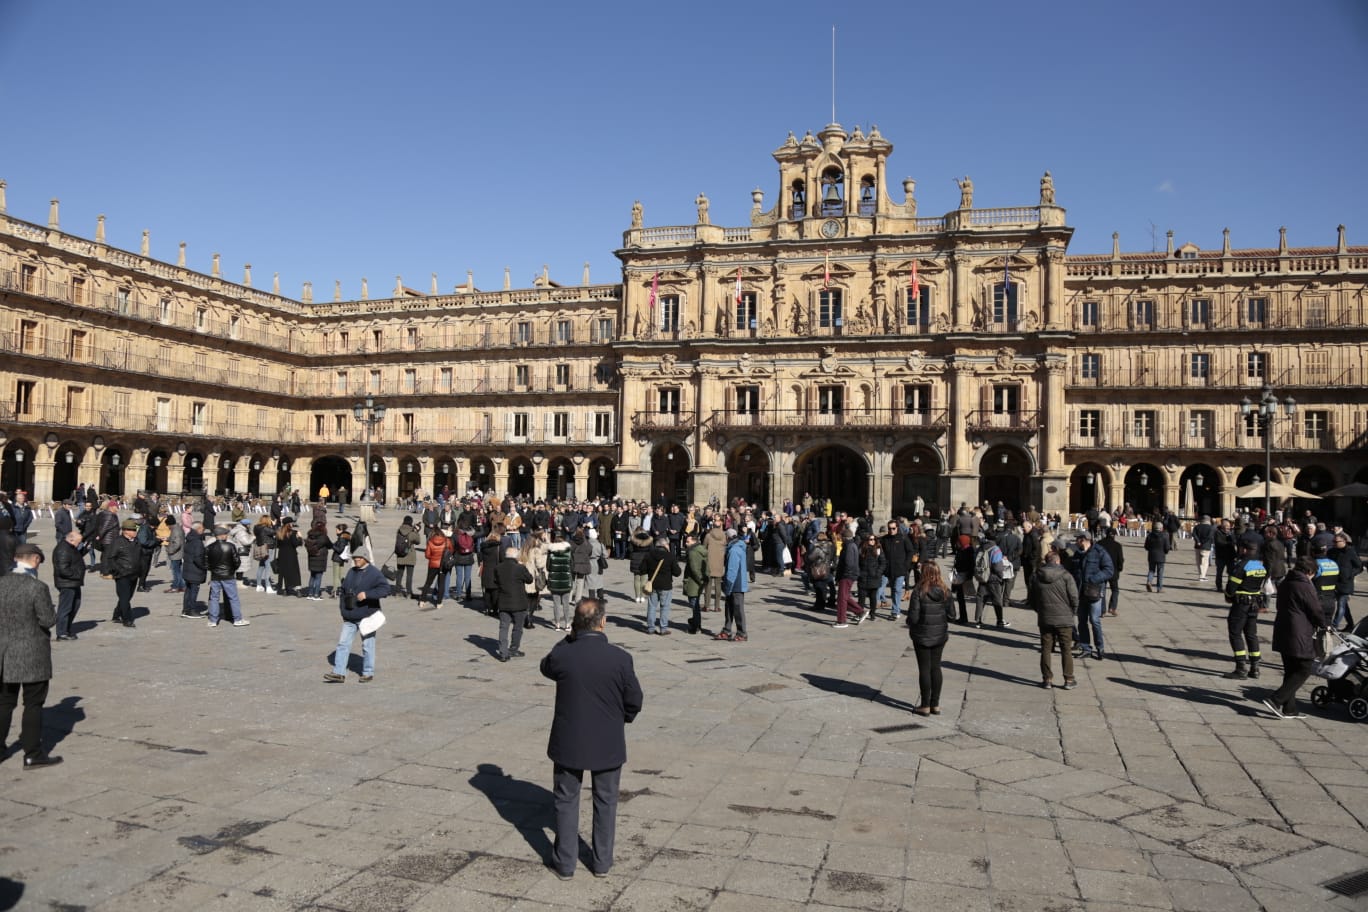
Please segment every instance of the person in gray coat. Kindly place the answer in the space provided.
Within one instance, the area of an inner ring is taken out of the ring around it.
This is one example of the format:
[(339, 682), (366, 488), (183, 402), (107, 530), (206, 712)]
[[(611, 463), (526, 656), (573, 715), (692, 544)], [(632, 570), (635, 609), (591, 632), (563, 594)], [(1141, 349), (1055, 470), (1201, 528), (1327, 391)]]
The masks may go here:
[(1073, 689), (1076, 685), (1071, 641), (1074, 622), (1078, 616), (1079, 596), (1077, 585), (1072, 575), (1061, 566), (1059, 551), (1051, 547), (1044, 556), (1044, 563), (1033, 576), (1029, 592), (1030, 606), (1038, 613), (1038, 623), (1041, 639), (1041, 659), (1042, 687), (1052, 687), (1052, 653), (1057, 642), (1062, 652), (1062, 670), (1064, 678), (1064, 689)]
[(48, 755), (41, 745), (42, 713), (52, 675), (50, 631), (57, 621), (49, 586), (37, 579), (37, 571), (44, 558), (41, 548), (32, 544), (20, 544), (15, 548), (13, 570), (0, 579), (0, 763), (8, 757), (8, 738), (13, 712), (22, 693), (24, 707), (21, 719), (21, 741), (25, 770), (60, 764), (61, 758)]

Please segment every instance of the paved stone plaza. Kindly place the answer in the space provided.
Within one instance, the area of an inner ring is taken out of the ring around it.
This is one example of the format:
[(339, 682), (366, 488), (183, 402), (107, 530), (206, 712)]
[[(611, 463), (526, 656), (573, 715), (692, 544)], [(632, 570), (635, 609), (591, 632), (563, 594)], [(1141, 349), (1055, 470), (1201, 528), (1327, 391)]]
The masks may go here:
[[(1229, 682), (1223, 603), (1208, 583), (1197, 584), (1186, 542), (1174, 552), (1165, 593), (1143, 593), (1143, 552), (1131, 541), (1121, 617), (1105, 621), (1114, 660), (1080, 662), (1078, 690), (1041, 690), (1033, 615), (1011, 608), (1011, 630), (951, 628), (942, 716), (911, 715), (917, 698), (915, 663), (904, 626), (879, 619), (840, 632), (809, 611), (798, 581), (761, 577), (747, 602), (751, 642), (737, 645), (686, 634), (678, 591), (672, 638), (646, 637), (623, 562), (609, 570), (610, 637), (633, 652), (647, 700), (629, 733), (615, 867), (605, 880), (583, 868), (566, 884), (542, 865), (550, 850), (550, 762), (544, 757), (553, 691), (536, 666), (558, 634), (541, 626), (523, 641), (527, 657), (501, 665), (492, 654), (497, 622), (453, 602), (436, 611), (390, 600), (372, 685), (322, 683), (340, 625), (335, 605), (246, 593), (247, 628), (184, 620), (161, 567), (155, 593), (139, 596), (137, 629), (112, 626), (113, 583), (90, 577), (75, 643), (57, 643), (47, 731), (63, 766), (25, 773), (14, 755), (0, 769), (0, 908), (72, 910), (488, 910), (553, 908), (647, 910), (953, 909), (957, 912), (1169, 909), (1243, 912), (1368, 908), (1368, 899), (1338, 897), (1320, 884), (1368, 867), (1368, 727), (1351, 723), (1343, 705), (1308, 710), (1308, 721), (1276, 720), (1251, 698), (1281, 679), (1276, 656), (1260, 682)], [(397, 516), (378, 521), (374, 541), (389, 544)], [(51, 522), (44, 519), (30, 537), (51, 552)]]

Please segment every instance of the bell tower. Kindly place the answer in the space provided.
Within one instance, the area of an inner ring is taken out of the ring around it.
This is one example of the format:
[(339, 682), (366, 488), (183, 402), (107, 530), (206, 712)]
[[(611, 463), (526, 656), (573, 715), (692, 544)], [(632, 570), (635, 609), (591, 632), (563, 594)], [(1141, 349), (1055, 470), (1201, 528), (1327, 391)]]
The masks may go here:
[[(840, 124), (828, 124), (815, 138), (810, 131), (800, 140), (790, 133), (784, 145), (772, 153), (779, 164), (780, 220), (799, 224), (808, 219), (859, 217), (869, 218), (890, 212), (885, 182), (886, 161), (893, 145), (883, 138), (875, 126), (867, 136), (857, 125), (849, 135)], [(817, 230), (804, 228), (798, 232), (803, 237), (816, 236)]]

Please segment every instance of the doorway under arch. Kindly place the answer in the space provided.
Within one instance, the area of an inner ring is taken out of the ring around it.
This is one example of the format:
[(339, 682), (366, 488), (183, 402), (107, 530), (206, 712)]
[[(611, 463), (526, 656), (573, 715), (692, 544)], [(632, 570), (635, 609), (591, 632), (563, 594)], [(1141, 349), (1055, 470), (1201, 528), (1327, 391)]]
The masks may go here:
[(1097, 463), (1085, 463), (1078, 466), (1070, 476), (1069, 489), (1069, 511), (1073, 514), (1086, 514), (1090, 509), (1106, 507), (1107, 474), (1105, 469)]
[[(117, 447), (107, 447), (102, 454), (99, 487), (101, 493), (121, 497), (126, 491), (125, 476), (128, 454)], [(166, 494), (166, 478), (164, 469), (159, 476), (151, 479), (158, 484), (144, 486), (144, 490), (151, 490)]]
[(1150, 516), (1154, 511), (1163, 505), (1164, 474), (1157, 466), (1147, 463), (1138, 463), (1129, 469), (1124, 480), (1124, 500), (1131, 505), (1135, 515), (1142, 517)]
[(181, 485), (181, 491), (191, 495), (197, 495), (203, 493), (205, 488), (204, 475), (204, 456), (196, 451), (185, 454)]
[(616, 480), (615, 467), (608, 458), (601, 458), (593, 461), (590, 466), (586, 482), (587, 493), (590, 498), (612, 498), (616, 496)]
[(519, 457), (510, 461), (508, 472), (508, 493), (515, 497), (532, 497), (535, 493), (535, 486), (534, 467), (530, 460), (524, 457)]
[(335, 454), (314, 460), (311, 466), (309, 488), (305, 494), (308, 501), (314, 501), (319, 497), (319, 493), (325, 484), (329, 489), (331, 497), (335, 497), (338, 490), (344, 487), (350, 489), (352, 485), (352, 471), (350, 463), (345, 459)]
[(466, 487), (467, 491), (477, 489), (484, 491), (492, 487), (494, 475), (493, 464), (488, 458), (480, 457), (471, 460), (470, 469), (470, 476)]
[(733, 503), (740, 497), (753, 506), (768, 508), (770, 499), (769, 484), (770, 463), (768, 455), (761, 447), (751, 443), (746, 443), (729, 452), (726, 462), (728, 477), (727, 503)]
[(547, 469), (546, 497), (548, 501), (553, 500), (562, 502), (575, 499), (576, 495), (575, 465), (568, 458), (560, 458), (549, 461)]
[(657, 446), (652, 455), (651, 500), (653, 504), (677, 504), (684, 508), (691, 502), (692, 487), (691, 464), (688, 452), (680, 444), (667, 442)]
[(236, 455), (231, 453), (223, 453), (219, 457), (213, 493), (227, 495), (235, 493), (235, 467), (237, 459)]
[(82, 451), (75, 444), (67, 443), (60, 447), (56, 453), (53, 480), (52, 500), (59, 501), (71, 497), (79, 482)]
[(1032, 471), (1030, 460), (1022, 450), (1015, 446), (998, 445), (989, 449), (982, 458), (980, 464), (979, 502), (989, 504), (995, 512), (999, 501), (1009, 511), (1020, 516), (1028, 503), (1027, 485)]
[(840, 510), (858, 517), (869, 508), (868, 465), (863, 455), (843, 445), (833, 444), (811, 450), (796, 459), (794, 471), (794, 502), (801, 502), (803, 495), (809, 493), (815, 498), (830, 498), (834, 510)]
[[(914, 517), (927, 510), (937, 513), (941, 508), (940, 457), (932, 448), (923, 444), (914, 444), (902, 448), (895, 454), (891, 468), (893, 479), (893, 516)], [(917, 510), (918, 500), (921, 504), (921, 511)]]
[(1221, 475), (1217, 470), (1206, 464), (1196, 463), (1187, 467), (1180, 477), (1179, 489), (1180, 505), (1179, 514), (1199, 519), (1204, 515), (1220, 517)]
[(0, 489), (10, 492), (21, 490), (32, 492), (33, 488), (35, 448), (25, 440), (11, 440), (4, 449), (3, 461), (0, 465)]

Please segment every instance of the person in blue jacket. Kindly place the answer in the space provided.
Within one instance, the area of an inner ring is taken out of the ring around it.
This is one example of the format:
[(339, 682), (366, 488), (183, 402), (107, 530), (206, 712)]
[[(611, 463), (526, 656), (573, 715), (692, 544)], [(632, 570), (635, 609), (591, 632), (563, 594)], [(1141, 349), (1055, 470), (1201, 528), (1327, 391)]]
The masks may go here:
[[(340, 604), (343, 625), (334, 656), (333, 671), (323, 676), (326, 683), (343, 683), (353, 640), (357, 634), (362, 621), (381, 610), (381, 599), (390, 594), (390, 586), (381, 571), (373, 565), (369, 544), (362, 544), (351, 552), (353, 566), (342, 581)], [(363, 668), (359, 680), (362, 684), (373, 681), (375, 666), (376, 629), (361, 636)]]
[(748, 564), (749, 547), (746, 541), (738, 537), (735, 529), (728, 529), (724, 575), (722, 581), (722, 591), (725, 598), (725, 619), (723, 629), (713, 639), (745, 642), (748, 638), (745, 621), (744, 598), (750, 584), (750, 572)]

